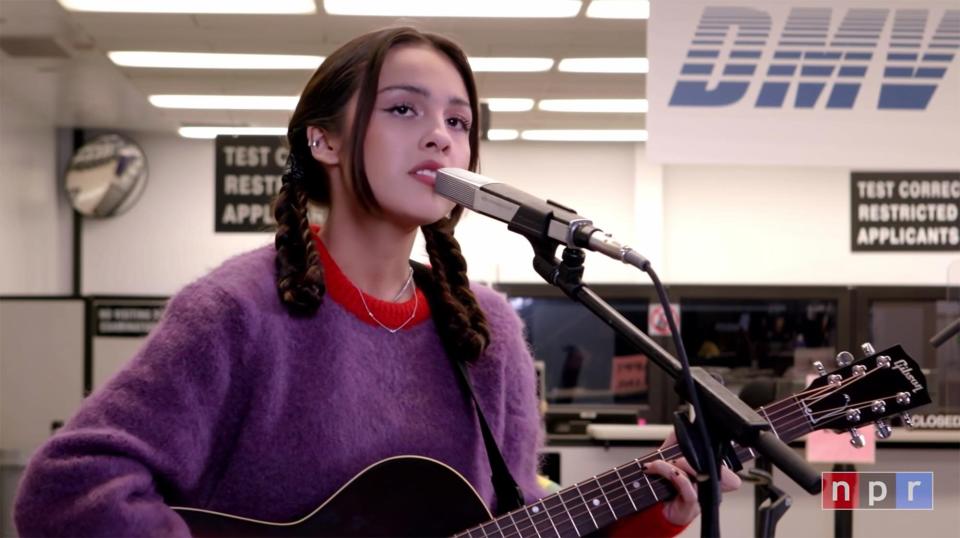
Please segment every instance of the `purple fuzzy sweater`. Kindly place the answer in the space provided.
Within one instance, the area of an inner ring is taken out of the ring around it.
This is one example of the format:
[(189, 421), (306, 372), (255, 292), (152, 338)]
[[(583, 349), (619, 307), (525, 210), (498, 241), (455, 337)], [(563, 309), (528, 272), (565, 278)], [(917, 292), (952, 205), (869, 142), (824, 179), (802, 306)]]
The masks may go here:
[[(264, 520), (291, 521), (307, 515), (348, 480), (373, 462), (395, 455), (414, 454), (441, 460), (466, 476), (490, 507), (494, 502), (488, 461), (474, 410), (468, 404), (430, 318), (394, 334), (364, 322), (327, 295), (315, 317), (299, 320), (288, 315), (276, 296), (273, 247), (266, 247), (238, 256), (182, 290), (169, 303), (162, 320), (127, 367), (85, 401), (78, 413), (32, 457), (21, 483), (15, 507), (15, 522), (22, 536), (188, 536), (188, 529), (168, 505), (196, 507)], [(493, 341), (470, 373), (477, 396), (506, 461), (529, 502), (545, 494), (536, 483), (537, 451), (542, 441), (531, 356), (523, 338), (521, 322), (503, 296), (485, 287), (472, 287), (489, 322)]]

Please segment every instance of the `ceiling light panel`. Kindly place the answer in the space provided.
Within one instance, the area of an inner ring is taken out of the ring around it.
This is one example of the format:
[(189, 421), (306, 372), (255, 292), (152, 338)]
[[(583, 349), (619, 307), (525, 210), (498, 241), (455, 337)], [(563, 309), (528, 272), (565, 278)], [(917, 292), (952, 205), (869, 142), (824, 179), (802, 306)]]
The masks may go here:
[(649, 13), (650, 5), (648, 0), (593, 0), (587, 8), (586, 17), (591, 18), (620, 19), (649, 19)]
[(549, 71), (553, 66), (554, 60), (550, 58), (506, 57), (468, 57), (471, 68), (474, 72), (540, 72)]
[(112, 51), (107, 54), (109, 59), (117, 65), (125, 67), (190, 69), (232, 69), (255, 70), (315, 70), (325, 58), (321, 56), (296, 55), (254, 54), (172, 52), (139, 51)]
[(649, 63), (647, 58), (637, 57), (625, 57), (621, 58), (569, 58), (561, 59), (558, 66), (558, 70), (562, 72), (587, 73), (647, 73), (649, 69)]
[(324, 9), (328, 14), (337, 15), (394, 17), (449, 17), (472, 18), (476, 17), (491, 18), (574, 18), (580, 11), (582, 2), (578, 0), (487, 0), (483, 1), (467, 0), (324, 0)]
[(303, 14), (316, 13), (316, 6), (314, 0), (271, 0), (267, 2), (260, 0), (98, 0), (58, 0), (61, 6), (70, 11), (133, 13), (180, 13), (203, 14)]
[(527, 98), (488, 98), (484, 100), (488, 105), (491, 112), (523, 112), (532, 110), (534, 105), (534, 100)]
[(538, 102), (538, 109), (543, 111), (560, 112), (603, 113), (646, 113), (648, 109), (648, 103), (646, 99), (545, 99)]
[(153, 105), (160, 108), (187, 109), (227, 110), (294, 110), (299, 100), (299, 96), (245, 96), (223, 95), (150, 95), (149, 102)]
[(493, 141), (503, 141), (516, 140), (520, 134), (516, 129), (489, 129), (487, 132), (487, 139)]
[(523, 130), (520, 139), (532, 141), (582, 141), (605, 142), (639, 142), (647, 140), (647, 130), (616, 130), (612, 129), (604, 130), (572, 129), (565, 130)]
[(287, 134), (287, 127), (231, 127), (209, 126), (186, 126), (179, 128), (178, 133), (183, 137), (187, 138), (212, 139), (219, 135), (272, 135), (283, 136)]

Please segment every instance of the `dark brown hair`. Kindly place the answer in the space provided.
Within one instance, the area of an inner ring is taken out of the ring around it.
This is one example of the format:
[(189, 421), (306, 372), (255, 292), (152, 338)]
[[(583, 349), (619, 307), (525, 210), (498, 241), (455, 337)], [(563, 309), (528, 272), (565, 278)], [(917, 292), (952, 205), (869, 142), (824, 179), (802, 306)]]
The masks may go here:
[[(325, 292), (323, 269), (313, 241), (307, 217), (307, 204), (309, 200), (325, 207), (330, 205), (330, 179), (321, 165), (312, 157), (306, 135), (309, 125), (333, 134), (349, 133), (348, 182), (361, 207), (375, 215), (381, 211), (368, 182), (364, 165), (363, 142), (376, 97), (381, 67), (388, 52), (397, 45), (422, 45), (432, 47), (450, 59), (462, 77), (468, 96), (473, 117), (469, 131), (470, 157), (469, 170), (476, 170), (479, 154), (479, 107), (475, 82), (465, 54), (456, 44), (445, 38), (406, 27), (376, 31), (355, 38), (327, 57), (308, 82), (289, 123), (287, 136), (290, 152), (282, 187), (275, 203), (277, 288), (281, 300), (291, 314), (303, 316), (316, 313)], [(448, 218), (421, 227), (431, 265), (431, 272), (415, 271), (416, 283), (428, 295), (433, 317), (447, 352), (456, 358), (472, 361), (479, 357), (489, 341), (489, 331), (486, 319), (469, 287), (466, 264), (454, 235), (454, 228), (462, 214), (464, 207), (457, 205)], [(346, 106), (353, 94), (358, 94), (356, 114), (351, 129), (345, 130)]]

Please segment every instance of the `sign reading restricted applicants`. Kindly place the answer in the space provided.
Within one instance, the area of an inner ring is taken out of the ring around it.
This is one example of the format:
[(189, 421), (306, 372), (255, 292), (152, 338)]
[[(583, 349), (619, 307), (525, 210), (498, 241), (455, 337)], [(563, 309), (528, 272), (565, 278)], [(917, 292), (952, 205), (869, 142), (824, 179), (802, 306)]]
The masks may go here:
[(260, 232), (271, 231), (275, 223), (271, 209), (273, 199), (279, 191), (288, 153), (285, 138), (276, 136), (218, 136), (215, 143), (216, 159), (215, 232)]
[(851, 173), (851, 191), (852, 213), (851, 239), (853, 251), (947, 251), (960, 250), (960, 172), (926, 173), (911, 172), (893, 173), (855, 173)]

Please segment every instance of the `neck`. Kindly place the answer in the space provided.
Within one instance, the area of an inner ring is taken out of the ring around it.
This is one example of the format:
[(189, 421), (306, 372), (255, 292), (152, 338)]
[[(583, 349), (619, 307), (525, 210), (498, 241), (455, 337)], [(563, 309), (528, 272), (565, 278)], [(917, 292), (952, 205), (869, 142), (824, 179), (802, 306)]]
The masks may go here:
[[(356, 215), (345, 215), (336, 211), (334, 206), (329, 213), (320, 235), (331, 255), (347, 278), (367, 294), (388, 301), (393, 300), (406, 282), (410, 273), (409, 257), (416, 237), (417, 228), (402, 229), (387, 221)], [(413, 296), (413, 286), (409, 286), (397, 300), (404, 301)]]

